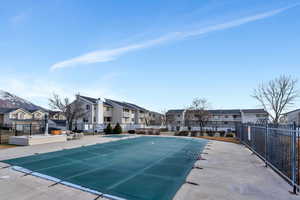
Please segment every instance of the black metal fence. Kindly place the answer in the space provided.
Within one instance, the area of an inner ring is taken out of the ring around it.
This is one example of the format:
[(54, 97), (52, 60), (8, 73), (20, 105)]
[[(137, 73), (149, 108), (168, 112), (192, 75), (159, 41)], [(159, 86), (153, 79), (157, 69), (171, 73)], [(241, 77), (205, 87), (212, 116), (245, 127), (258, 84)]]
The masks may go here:
[(300, 132), (298, 128), (294, 125), (255, 124), (236, 124), (236, 134), (242, 144), (246, 145), (247, 147), (264, 161), (266, 165), (272, 168), (287, 181), (293, 186), (293, 192), (296, 193), (299, 189), (300, 182), (299, 171), (300, 169), (299, 164), (299, 160), (300, 156), (299, 153)]
[(45, 128), (44, 124), (3, 124), (1, 125), (0, 126), (0, 134), (5, 132), (6, 133), (11, 133), (11, 134), (16, 136), (27, 135), (35, 135), (44, 133)]

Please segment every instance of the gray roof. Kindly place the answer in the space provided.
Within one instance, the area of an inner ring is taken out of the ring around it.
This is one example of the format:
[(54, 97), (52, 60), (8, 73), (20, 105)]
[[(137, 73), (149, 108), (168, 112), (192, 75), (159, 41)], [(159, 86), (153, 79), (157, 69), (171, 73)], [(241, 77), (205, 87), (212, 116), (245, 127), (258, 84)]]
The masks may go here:
[(5, 114), (16, 110), (20, 108), (0, 108), (0, 114)]
[(129, 109), (138, 110), (147, 111), (146, 109), (131, 103), (125, 102), (115, 101), (117, 100), (105, 99), (107, 100), (117, 104), (121, 106)]
[(238, 109), (226, 109), (222, 110), (224, 109), (220, 109), (218, 110), (208, 110), (208, 112), (210, 112), (212, 114), (241, 114), (241, 111)]
[[(80, 97), (89, 101), (93, 103), (97, 103), (98, 99), (89, 97), (83, 96), (80, 95)], [(106, 106), (113, 107), (110, 103), (106, 102), (104, 102), (102, 103)]]
[(89, 101), (93, 103), (97, 103), (97, 100), (99, 99), (89, 97), (83, 96), (80, 95), (80, 97)]
[(168, 110), (167, 112), (168, 114), (177, 113), (181, 113), (185, 110), (183, 109), (175, 109), (171, 110)]
[(262, 113), (269, 114), (263, 109), (244, 109), (240, 111), (243, 111), (241, 112), (248, 113)]
[(290, 112), (284, 113), (284, 115), (285, 115), (295, 112), (300, 112), (300, 109), (295, 109), (297, 110), (288, 111)]

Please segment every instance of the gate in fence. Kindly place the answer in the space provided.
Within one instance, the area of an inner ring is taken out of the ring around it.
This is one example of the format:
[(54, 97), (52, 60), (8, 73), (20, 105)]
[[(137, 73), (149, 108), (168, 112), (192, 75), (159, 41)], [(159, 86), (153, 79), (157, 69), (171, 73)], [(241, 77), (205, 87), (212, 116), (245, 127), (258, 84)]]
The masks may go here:
[(246, 145), (247, 147), (264, 161), (266, 165), (266, 167), (270, 167), (274, 170), (293, 186), (293, 192), (295, 194), (299, 191), (300, 179), (299, 175), (300, 165), (299, 167), (300, 151), (299, 149), (300, 145), (300, 132), (296, 125), (292, 125), (256, 124), (237, 124), (236, 127), (237, 136), (242, 144)]

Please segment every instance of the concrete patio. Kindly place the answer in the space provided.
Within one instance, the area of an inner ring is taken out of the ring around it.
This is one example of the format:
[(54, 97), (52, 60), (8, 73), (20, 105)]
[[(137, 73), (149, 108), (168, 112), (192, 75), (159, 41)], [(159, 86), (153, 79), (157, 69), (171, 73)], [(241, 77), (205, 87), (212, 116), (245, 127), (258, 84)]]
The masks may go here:
[[(219, 199), (238, 200), (287, 200), (300, 199), (300, 197), (290, 194), (291, 187), (280, 177), (270, 169), (264, 167), (264, 163), (243, 146), (236, 144), (215, 141), (211, 141), (204, 152), (209, 153), (202, 156), (208, 160), (197, 161), (196, 165), (204, 169), (193, 169), (187, 179), (189, 181), (200, 185), (184, 184), (173, 199), (175, 200), (215, 200)], [(61, 200), (65, 199), (80, 200), (95, 200), (97, 196), (58, 184), (52, 187), (53, 182), (30, 176), (26, 176), (9, 168), (0, 169), (0, 200)], [(0, 150), (0, 160), (7, 159), (58, 150), (65, 148), (72, 148), (81, 146), (118, 140), (120, 138), (105, 138), (97, 136), (87, 136), (80, 140), (69, 141), (64, 143), (56, 143), (6, 149)], [(0, 167), (4, 167), (7, 165), (0, 162)]]

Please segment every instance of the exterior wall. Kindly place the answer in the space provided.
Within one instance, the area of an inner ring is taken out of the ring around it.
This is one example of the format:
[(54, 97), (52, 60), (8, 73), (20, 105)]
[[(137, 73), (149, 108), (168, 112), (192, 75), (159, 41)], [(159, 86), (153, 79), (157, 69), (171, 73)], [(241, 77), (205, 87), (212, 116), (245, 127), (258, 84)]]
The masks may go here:
[(57, 113), (53, 115), (49, 118), (51, 119), (56, 120), (66, 120), (66, 118), (63, 114), (59, 113)]
[(0, 114), (0, 125), (3, 124), (4, 124), (4, 114)]
[[(227, 114), (225, 109), (221, 114), (213, 113), (208, 122), (205, 128), (206, 129), (224, 130), (231, 129), (235, 129), (236, 122), (237, 123), (256, 123), (260, 121), (265, 120), (267, 117), (266, 113), (245, 113), (241, 111), (239, 113), (233, 112), (235, 113), (229, 112)], [(174, 130), (178, 129), (178, 126), (180, 126), (180, 130), (187, 130), (186, 124), (185, 121), (185, 111), (181, 112), (167, 113), (167, 123), (168, 127), (170, 130)], [(189, 123), (189, 127), (190, 125), (193, 130), (196, 130), (199, 125), (198, 123), (197, 125), (196, 119), (192, 119)]]
[(261, 113), (243, 113), (242, 111), (242, 123), (258, 123), (258, 122), (266, 119), (268, 117), (265, 114)]
[(287, 114), (287, 123), (291, 124), (295, 122), (297, 126), (300, 126), (300, 111), (296, 110), (298, 111), (291, 112)]
[(32, 114), (33, 119), (36, 119), (41, 120), (45, 118), (46, 113), (42, 111), (39, 110), (33, 113)]
[(98, 99), (97, 104), (94, 105), (95, 110), (94, 108), (93, 112), (94, 110), (94, 116), (95, 120), (92, 122), (99, 124), (103, 124), (104, 122), (104, 108), (103, 103), (100, 99), (99, 101)]
[(12, 119), (32, 119), (32, 114), (28, 112), (26, 112), (20, 109), (17, 110), (9, 113), (9, 118)]

